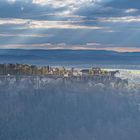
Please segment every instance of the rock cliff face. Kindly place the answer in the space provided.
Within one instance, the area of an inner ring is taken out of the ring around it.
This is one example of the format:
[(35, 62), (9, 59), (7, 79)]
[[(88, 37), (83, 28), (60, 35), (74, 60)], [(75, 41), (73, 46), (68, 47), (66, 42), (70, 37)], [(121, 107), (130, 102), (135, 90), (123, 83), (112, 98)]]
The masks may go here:
[(80, 82), (74, 82), (60, 78), (55, 79), (43, 77), (42, 78), (36, 77), (21, 77), (23, 78), (11, 77), (6, 78), (1, 76), (0, 81), (0, 140), (68, 140), (112, 140), (139, 140), (140, 136), (140, 105), (139, 107), (140, 99), (140, 89), (135, 90), (135, 88), (129, 86), (114, 88), (113, 83), (109, 86), (102, 83), (96, 83), (92, 81)]

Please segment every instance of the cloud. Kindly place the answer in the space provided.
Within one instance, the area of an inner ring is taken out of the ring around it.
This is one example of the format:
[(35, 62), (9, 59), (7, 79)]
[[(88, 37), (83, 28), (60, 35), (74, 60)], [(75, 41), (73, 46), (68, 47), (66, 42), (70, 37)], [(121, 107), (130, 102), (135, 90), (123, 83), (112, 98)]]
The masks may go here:
[[(68, 45), (80, 45), (87, 44), (86, 47), (89, 48), (93, 45), (97, 45), (98, 47), (102, 44), (115, 44), (110, 47), (119, 46), (128, 47), (132, 46), (135, 47), (139, 47), (139, 43), (140, 29), (139, 30), (140, 22), (140, 4), (139, 0), (135, 0), (135, 2), (128, 0), (0, 0), (0, 7), (1, 10), (0, 15), (0, 32), (1, 30), (0, 39), (0, 44), (12, 43), (15, 44), (27, 44), (25, 43), (38, 44), (54, 43), (58, 44), (62, 42)], [(82, 48), (84, 46), (79, 46)]]
[(46, 16), (43, 17), (42, 15), (46, 14), (50, 14), (62, 12), (63, 11), (67, 9), (63, 8), (53, 8), (52, 6), (48, 5), (42, 6), (37, 4), (33, 4), (32, 1), (33, 0), (15, 0), (14, 2), (10, 1), (9, 2), (4, 0), (3, 0), (1, 1), (0, 2), (0, 7), (1, 11), (0, 13), (0, 17), (5, 18), (21, 18), (30, 19), (28, 18), (32, 19), (37, 18), (39, 19), (39, 17), (41, 14), (41, 18), (46, 18)]
[(15, 3), (17, 1), (15, 0), (8, 0), (9, 3)]
[(39, 49), (37, 48), (44, 49), (48, 49), (52, 50), (59, 49), (64, 49), (79, 50), (105, 50), (109, 51), (124, 52), (140, 52), (140, 48), (134, 47), (125, 47), (121, 46), (123, 47), (117, 46), (119, 47), (114, 47), (113, 44), (103, 45), (104, 44), (93, 43), (93, 45), (89, 45), (88, 43), (84, 45), (70, 45), (63, 43), (53, 44), (49, 43), (45, 43), (43, 44), (13, 44), (1, 45), (2, 48), (20, 49)]
[(131, 9), (127, 9), (123, 12), (128, 13), (134, 13), (139, 11), (137, 9), (129, 8)]
[(31, 37), (38, 38), (38, 37), (40, 38), (45, 37), (49, 37), (53, 35), (43, 34), (32, 34), (18, 33), (12, 33), (14, 34), (8, 33), (0, 33), (0, 37)]
[(132, 1), (134, 0), (112, 0), (108, 2), (108, 4), (107, 2), (105, 6), (108, 6), (121, 9), (127, 9), (131, 8), (138, 9), (140, 8), (140, 1), (138, 0)]
[(123, 17), (118, 17), (104, 18), (100, 18), (100, 20), (98, 21), (105, 22), (116, 22), (125, 23), (123, 22), (127, 23), (134, 22), (134, 23), (136, 22), (140, 22), (140, 16), (127, 16)]
[(34, 0), (32, 1), (34, 4), (47, 5), (52, 5), (54, 7), (66, 7), (73, 8), (71, 9), (77, 8), (83, 4), (89, 4), (94, 3), (94, 0)]
[(102, 27), (96, 26), (87, 26), (75, 24), (75, 23), (79, 22), (83, 22), (81, 21), (52, 21), (48, 20), (50, 21), (44, 20), (38, 20), (22, 19), (13, 19), (15, 18), (7, 19), (9, 18), (3, 19), (1, 17), (0, 21), (0, 25), (6, 25), (4, 24), (13, 25), (19, 25), (23, 26), (21, 28), (37, 29), (45, 28), (50, 29), (50, 28), (65, 29), (96, 29), (94, 30), (102, 29)]

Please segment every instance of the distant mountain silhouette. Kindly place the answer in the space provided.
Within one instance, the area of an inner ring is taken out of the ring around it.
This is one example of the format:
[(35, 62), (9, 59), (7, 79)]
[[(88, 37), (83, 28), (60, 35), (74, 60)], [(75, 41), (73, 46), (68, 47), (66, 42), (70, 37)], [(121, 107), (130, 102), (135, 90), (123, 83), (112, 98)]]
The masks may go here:
[(121, 53), (113, 51), (97, 50), (91, 51), (93, 50), (39, 50), (41, 49), (36, 50), (32, 50), (14, 49), (0, 49), (0, 63), (26, 63), (41, 64), (39, 65), (46, 64), (53, 64), (57, 65), (63, 64), (61, 65), (70, 64), (74, 65), (77, 64), (116, 64), (135, 65), (139, 65), (140, 63), (140, 52), (129, 52)]

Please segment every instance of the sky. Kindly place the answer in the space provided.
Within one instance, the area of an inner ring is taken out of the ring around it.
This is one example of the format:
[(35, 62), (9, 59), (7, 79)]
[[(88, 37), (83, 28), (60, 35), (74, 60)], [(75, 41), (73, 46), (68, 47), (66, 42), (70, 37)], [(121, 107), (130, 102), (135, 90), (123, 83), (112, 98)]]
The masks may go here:
[(128, 52), (140, 52), (140, 38), (139, 40), (140, 32), (140, 0), (0, 0), (0, 48), (8, 48), (31, 49), (71, 49), (75, 50), (79, 49), (86, 50), (113, 50), (123, 52), (127, 51)]

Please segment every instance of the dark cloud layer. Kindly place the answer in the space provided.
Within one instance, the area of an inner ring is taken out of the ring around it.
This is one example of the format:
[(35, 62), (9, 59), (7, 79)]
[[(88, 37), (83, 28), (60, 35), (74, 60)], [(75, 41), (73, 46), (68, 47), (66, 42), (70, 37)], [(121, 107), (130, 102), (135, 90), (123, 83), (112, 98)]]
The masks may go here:
[(134, 8), (139, 9), (140, 7), (140, 1), (138, 0), (132, 1), (134, 0), (114, 0), (112, 1), (107, 3), (106, 5), (112, 7), (117, 8), (121, 8), (125, 9), (130, 8)]
[[(45, 43), (64, 43), (69, 45), (72, 44), (82, 45), (85, 44), (85, 49), (87, 43), (100, 43), (101, 47), (109, 45), (116, 47), (139, 47), (140, 42), (138, 37), (140, 34), (140, 6), (139, 8), (140, 3), (139, 0), (131, 1), (133, 0), (97, 0), (93, 1), (87, 0), (80, 0), (77, 2), (73, 0), (65, 1), (58, 1), (54, 0), (51, 2), (43, 0), (25, 0), (27, 1), (19, 0), (0, 0), (0, 28), (1, 32), (0, 37), (0, 44), (23, 44), (34, 43), (38, 44)], [(24, 33), (23, 37), (15, 35), (20, 33)], [(24, 34), (32, 34), (29, 38)], [(41, 37), (42, 34), (46, 34), (45, 35)]]

